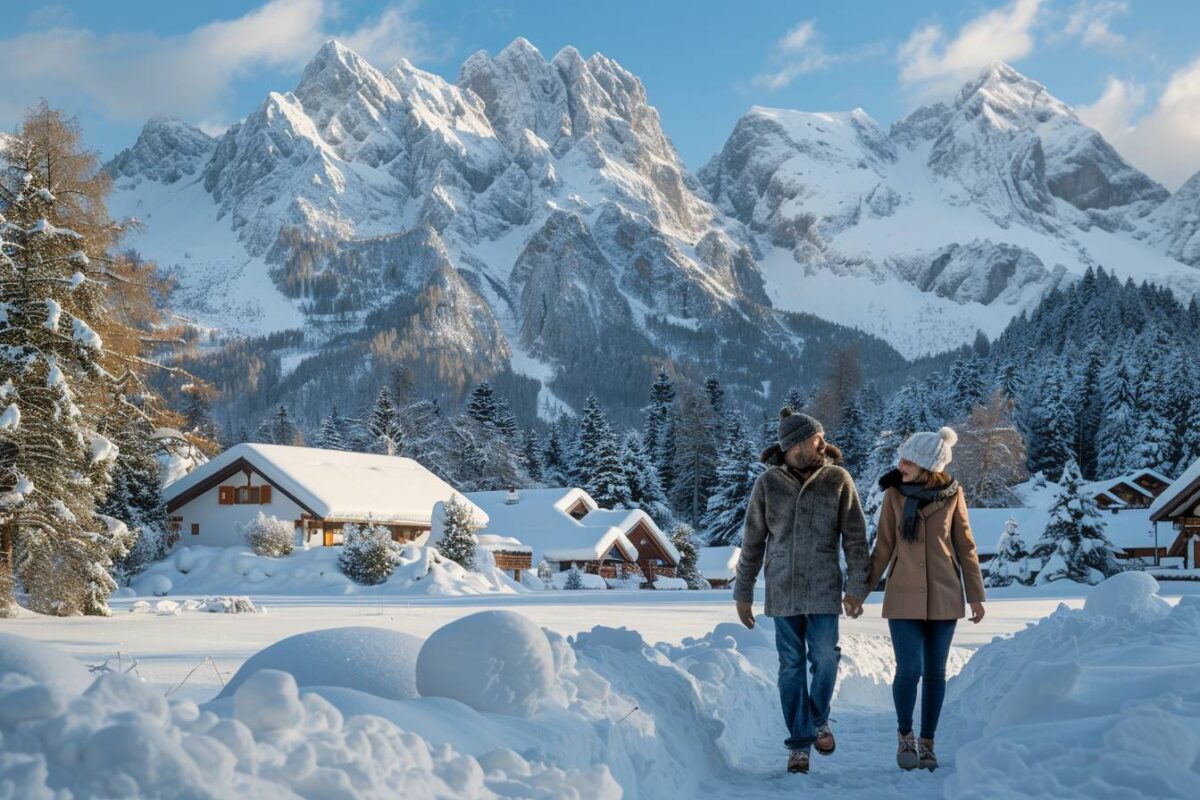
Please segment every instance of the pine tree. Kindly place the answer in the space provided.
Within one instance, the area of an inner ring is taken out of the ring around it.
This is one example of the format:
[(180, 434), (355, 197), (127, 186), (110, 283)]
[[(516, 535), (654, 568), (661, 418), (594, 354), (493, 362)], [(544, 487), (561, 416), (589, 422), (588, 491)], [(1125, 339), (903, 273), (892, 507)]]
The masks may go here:
[(696, 590), (709, 588), (707, 582), (697, 568), (698, 552), (693, 530), (690, 526), (681, 523), (674, 526), (671, 533), (671, 541), (680, 556), (675, 576), (685, 581), (688, 589)]
[(453, 495), (443, 506), (443, 533), (437, 544), (437, 549), (441, 555), (457, 563), (465, 569), (470, 570), (474, 567), (476, 541), (475, 534), (479, 527), (473, 516), (470, 507)]
[(1075, 460), (1069, 460), (1063, 471), (1059, 490), (1050, 509), (1051, 519), (1045, 531), (1033, 548), (1031, 556), (1042, 564), (1036, 581), (1039, 585), (1061, 579), (1068, 579), (1080, 583), (1095, 584), (1123, 570), (1117, 559), (1116, 548), (1104, 533), (1105, 522), (1094, 500), (1082, 490), (1083, 480)]
[(717, 423), (710, 404), (703, 395), (689, 390), (682, 398), (676, 414), (674, 477), (672, 504), (677, 513), (695, 527), (699, 525), (716, 475), (717, 447)]
[(348, 450), (347, 444), (343, 436), (343, 421), (335, 405), (331, 411), (330, 415), (322, 419), (316, 443), (319, 448), (342, 451)]
[(379, 390), (367, 423), (367, 430), (371, 437), (375, 452), (388, 455), (394, 455), (402, 449), (403, 443), (396, 410), (388, 390), (385, 386)]
[(858, 479), (862, 478), (870, 456), (870, 451), (875, 439), (875, 426), (862, 405), (862, 398), (857, 394), (850, 397), (843, 411), (841, 421), (837, 429), (833, 432), (831, 441), (841, 450), (845, 468)]
[(270, 421), (269, 428), (270, 443), (285, 445), (298, 446), (303, 444), (302, 437), (298, 428), (292, 421), (285, 406), (281, 404), (277, 408)]
[(361, 525), (350, 523), (343, 526), (343, 544), (338, 560), (340, 570), (353, 581), (361, 585), (377, 585), (386, 581), (394, 570), (393, 544), (389, 531), (382, 526), (374, 524)]
[(602, 508), (630, 507), (632, 501), (631, 490), (626, 479), (620, 440), (612, 430), (596, 398), (590, 394), (586, 399), (580, 425), (580, 433), (575, 478), (576, 485), (585, 489)]
[(523, 465), (524, 469), (534, 483), (540, 483), (543, 478), (538, 438), (535, 432), (531, 429), (526, 429), (522, 434), (520, 447)]
[(541, 452), (542, 478), (547, 485), (555, 487), (565, 486), (570, 482), (568, 465), (565, 460), (561, 438), (559, 421), (550, 424)]
[(506, 400), (497, 396), (489, 382), (483, 381), (473, 390), (467, 405), (467, 414), (484, 428), (511, 440), (515, 437), (517, 430), (515, 419)]
[(401, 364), (394, 367), (391, 373), (391, 393), (392, 399), (397, 409), (401, 409), (415, 401), (414, 390), (416, 383), (416, 378), (413, 372), (408, 366)]
[(630, 490), (630, 506), (644, 511), (661, 527), (666, 526), (671, 518), (671, 513), (652, 461), (645, 450), (641, 436), (635, 431), (629, 431), (624, 439), (621, 457), (626, 482)]
[(728, 435), (721, 453), (717, 471), (716, 491), (708, 498), (702, 523), (708, 545), (741, 545), (745, 515), (753, 485), (764, 467), (759, 460), (746, 433), (744, 416), (735, 413), (729, 417)]
[(810, 400), (809, 395), (797, 387), (793, 387), (788, 393), (785, 399), (784, 405), (789, 408), (795, 413), (806, 413)]
[(1029, 554), (1020, 535), (1017, 521), (1011, 517), (1007, 520), (999, 542), (996, 556), (986, 564), (985, 586), (998, 588), (1008, 586), (1015, 582), (1027, 585), (1030, 581)]
[(673, 419), (673, 405), (676, 395), (674, 384), (665, 370), (661, 368), (651, 386), (650, 397), (651, 401), (646, 413), (643, 439), (645, 448), (657, 471), (664, 493), (669, 495), (673, 484), (674, 475), (673, 468), (674, 442)]
[(1075, 454), (1072, 447), (1076, 425), (1066, 382), (1061, 368), (1056, 366), (1048, 371), (1042, 387), (1041, 401), (1037, 408), (1031, 412), (1031, 430), (1026, 442), (1028, 468), (1030, 472), (1042, 472), (1047, 475), (1056, 473), (1062, 469), (1068, 461), (1075, 461)]
[(563, 588), (566, 590), (581, 590), (585, 588), (582, 579), (581, 574), (576, 566), (573, 564), (568, 572)]
[(109, 179), (97, 170), (96, 155), (80, 150), (78, 127), (42, 103), (0, 150), (0, 455), (0, 561), (7, 562), (11, 552), (34, 611), (55, 614), (108, 614), (106, 598), (116, 586), (110, 574), (112, 559), (127, 552), (127, 533), (97, 517), (95, 507), (107, 492), (116, 448), (96, 431), (99, 399), (111, 395), (112, 380), (100, 331), (107, 325), (106, 290), (111, 262), (106, 256), (114, 227), (103, 206)]
[(1094, 479), (1099, 477), (1097, 473), (1097, 451), (1096, 446), (1104, 411), (1104, 401), (1101, 384), (1102, 366), (1102, 351), (1097, 347), (1091, 347), (1088, 352), (1084, 366), (1078, 380), (1074, 395), (1077, 401), (1076, 417), (1076, 433), (1073, 446), (1078, 455), (1079, 464), (1083, 474)]
[(1104, 381), (1105, 408), (1103, 420), (1100, 427), (1097, 460), (1097, 478), (1116, 477), (1127, 472), (1133, 465), (1131, 457), (1137, 445), (1137, 430), (1136, 401), (1133, 381), (1124, 359), (1118, 355)]

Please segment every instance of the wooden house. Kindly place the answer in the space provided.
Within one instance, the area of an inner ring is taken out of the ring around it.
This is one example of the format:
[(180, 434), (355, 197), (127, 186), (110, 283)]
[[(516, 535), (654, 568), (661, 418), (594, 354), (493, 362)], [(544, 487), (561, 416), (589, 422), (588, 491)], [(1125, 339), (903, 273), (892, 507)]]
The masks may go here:
[(1162, 523), (1171, 525), (1174, 535), (1167, 537), (1171, 542), (1167, 550), (1167, 557), (1183, 557), (1184, 569), (1200, 567), (1200, 460), (1197, 460), (1183, 475), (1158, 496), (1149, 509), (1150, 519), (1156, 526)]

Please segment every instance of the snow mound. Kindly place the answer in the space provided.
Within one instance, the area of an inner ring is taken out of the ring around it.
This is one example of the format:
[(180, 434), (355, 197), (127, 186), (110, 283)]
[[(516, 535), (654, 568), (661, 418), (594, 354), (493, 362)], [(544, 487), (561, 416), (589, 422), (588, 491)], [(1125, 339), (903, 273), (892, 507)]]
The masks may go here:
[(541, 699), (550, 694), (555, 676), (554, 657), (545, 633), (526, 617), (513, 612), (496, 610), (476, 613), (450, 623), (435, 631), (421, 648), (416, 665), (416, 686), (422, 697), (450, 697), (478, 711), (525, 717), (533, 716)]
[(1159, 585), (1157, 580), (1149, 574), (1137, 571), (1128, 571), (1110, 577), (1091, 590), (1085, 601), (1084, 610), (1090, 613), (1121, 619), (1150, 617), (1157, 618), (1168, 614), (1171, 606), (1158, 595)]
[(437, 798), (576, 797), (591, 800), (616, 800), (622, 793), (606, 765), (558, 768), (528, 759), (506, 748), (494, 747), (476, 758), (402, 729), (375, 714), (345, 716), (317, 693), (300, 693), (290, 674), (264, 669), (243, 683), (234, 697), (235, 715), (224, 719), (189, 700), (164, 699), (159, 691), (125, 674), (104, 673), (85, 692), (67, 697), (61, 690), (10, 676), (0, 680), (0, 796), (52, 800), (71, 797), (252, 798)]
[(228, 682), (218, 697), (232, 696), (256, 673), (262, 670), (280, 670), (291, 674), (298, 686), (338, 686), (352, 688), (379, 697), (399, 700), (417, 697), (416, 662), (423, 640), (413, 635), (376, 627), (341, 627), (298, 634), (281, 640), (251, 656)]
[(82, 662), (40, 642), (13, 634), (0, 632), (0, 677), (13, 674), (22, 676), (37, 683), (50, 685), (69, 692), (80, 692), (87, 688), (92, 681), (89, 671)]
[(320, 547), (295, 551), (284, 557), (259, 556), (245, 546), (221, 547), (198, 546), (177, 548), (162, 561), (152, 565), (133, 582), (132, 587), (138, 596), (193, 595), (203, 596), (274, 595), (436, 595), (449, 596), (525, 592), (523, 588), (499, 570), (469, 571), (442, 557), (432, 548), (408, 543), (393, 552), (393, 573), (387, 581), (376, 586), (360, 586), (349, 580), (338, 567), (339, 547)]
[(957, 679), (950, 682), (940, 738), (948, 742), (964, 742), (954, 755), (955, 770), (945, 786), (946, 797), (985, 798), (1015, 796), (1069, 798), (1126, 797), (1200, 797), (1200, 712), (1195, 677), (1200, 660), (1200, 596), (1185, 596), (1165, 613), (1139, 614), (1150, 597), (1145, 583), (1125, 574), (1126, 580), (1102, 586), (1096, 597), (1099, 609), (1073, 610), (1061, 605), (1053, 614), (1007, 639), (997, 639), (979, 650)]

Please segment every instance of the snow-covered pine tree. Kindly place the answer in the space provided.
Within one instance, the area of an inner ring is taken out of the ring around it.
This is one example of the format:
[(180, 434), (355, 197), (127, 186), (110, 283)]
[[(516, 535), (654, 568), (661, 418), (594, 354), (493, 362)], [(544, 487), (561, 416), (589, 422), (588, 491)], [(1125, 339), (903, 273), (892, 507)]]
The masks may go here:
[(475, 555), (476, 539), (475, 534), (479, 527), (472, 514), (470, 507), (453, 495), (443, 506), (443, 533), (436, 546), (441, 555), (457, 563), (465, 569), (473, 569)]
[(1118, 353), (1103, 380), (1105, 403), (1103, 419), (1099, 431), (1097, 451), (1097, 479), (1116, 477), (1129, 471), (1133, 466), (1132, 456), (1137, 446), (1138, 424), (1134, 383), (1124, 356)]
[(384, 387), (379, 390), (367, 422), (367, 430), (370, 435), (374, 451), (381, 454), (394, 455), (402, 449), (402, 437), (395, 406), (392, 401), (388, 388)]
[(299, 429), (291, 419), (286, 407), (280, 403), (270, 420), (268, 429), (271, 443), (283, 445), (299, 446), (303, 444), (303, 438)]
[(316, 443), (317, 447), (325, 449), (343, 451), (348, 449), (342, 434), (342, 428), (338, 411), (335, 405), (328, 416), (322, 419)]
[(877, 424), (870, 419), (862, 404), (860, 392), (850, 396), (843, 410), (841, 421), (837, 429), (833, 431), (830, 439), (841, 451), (845, 467), (858, 481), (863, 479), (876, 434)]
[(391, 394), (393, 402), (397, 409), (402, 409), (415, 401), (414, 392), (416, 384), (416, 377), (411, 369), (403, 364), (398, 364), (391, 370)]
[(738, 413), (729, 415), (726, 441), (720, 455), (717, 470), (717, 482), (714, 493), (708, 498), (702, 524), (708, 545), (741, 545), (746, 510), (754, 483), (764, 468), (746, 431), (745, 417)]
[(791, 408), (794, 413), (805, 413), (810, 401), (810, 395), (803, 391), (798, 387), (792, 387), (787, 394), (784, 403), (786, 407)]
[(585, 588), (583, 582), (581, 574), (576, 565), (573, 564), (568, 572), (563, 588), (566, 590), (581, 590)]
[(1008, 586), (1015, 582), (1026, 585), (1030, 583), (1029, 553), (1021, 537), (1017, 521), (1010, 517), (1005, 523), (1005, 527), (998, 544), (996, 556), (985, 565), (985, 586), (998, 588)]
[(951, 400), (951, 414), (956, 417), (969, 414), (974, 407), (983, 401), (986, 391), (979, 364), (975, 359), (959, 359), (952, 365), (950, 373), (952, 390), (953, 394)]
[(545, 589), (551, 589), (555, 588), (553, 582), (553, 575), (548, 562), (543, 558), (538, 563), (536, 568), (538, 577)]
[(15, 552), (15, 565), (34, 611), (53, 614), (108, 614), (106, 598), (116, 586), (110, 573), (112, 559), (123, 554), (129, 542), (95, 514), (96, 503), (106, 494), (116, 448), (95, 430), (99, 399), (111, 394), (112, 375), (103, 368), (104, 345), (96, 330), (104, 326), (108, 249), (114, 228), (103, 206), (109, 179), (97, 170), (96, 155), (81, 150), (78, 127), (42, 103), (0, 151), (0, 569), (7, 569), (8, 555)]
[(377, 585), (386, 581), (394, 570), (393, 543), (388, 529), (376, 524), (361, 525), (350, 523), (343, 527), (343, 543), (338, 559), (339, 568), (348, 578), (361, 585)]
[(1095, 584), (1123, 570), (1117, 558), (1116, 548), (1104, 533), (1104, 520), (1094, 500), (1082, 491), (1083, 480), (1076, 462), (1072, 458), (1064, 468), (1058, 491), (1050, 510), (1051, 519), (1044, 533), (1031, 550), (1031, 561), (1041, 564), (1036, 581), (1039, 585), (1062, 579), (1069, 579), (1078, 583)]
[(509, 438), (498, 434), (494, 428), (484, 426), (469, 415), (463, 414), (451, 421), (445, 429), (444, 440), (439, 446), (447, 480), (465, 491), (490, 491), (530, 487), (531, 481), (523, 466), (521, 454)]
[(542, 479), (546, 485), (554, 487), (566, 486), (569, 482), (569, 470), (564, 455), (559, 422), (556, 420), (550, 424), (541, 451)]
[(704, 389), (716, 423), (714, 434), (718, 445), (724, 440), (724, 426), (726, 410), (725, 405), (725, 391), (721, 384), (718, 376), (714, 373), (706, 378)]
[(1036, 409), (1029, 411), (1030, 429), (1026, 442), (1028, 471), (1055, 474), (1063, 469), (1067, 462), (1076, 460), (1073, 448), (1076, 426), (1072, 409), (1073, 403), (1068, 395), (1070, 384), (1061, 365), (1055, 364), (1047, 369), (1041, 389), (1041, 401)]
[(506, 400), (496, 395), (494, 390), (488, 381), (482, 381), (473, 390), (467, 405), (467, 414), (484, 428), (510, 439), (515, 437), (517, 430), (516, 421)]
[(533, 429), (527, 429), (522, 432), (520, 442), (520, 450), (524, 469), (534, 483), (540, 484), (543, 476), (537, 434)]
[(586, 398), (581, 419), (575, 479), (577, 485), (584, 488), (603, 508), (630, 507), (632, 500), (630, 487), (626, 479), (620, 440), (612, 429), (598, 401), (592, 394)]
[(667, 526), (671, 519), (671, 513), (657, 476), (654, 465), (645, 450), (641, 436), (637, 431), (628, 431), (623, 442), (621, 460), (624, 470), (626, 482), (630, 490), (630, 507), (643, 510), (661, 527)]
[(676, 394), (673, 381), (664, 369), (660, 369), (650, 389), (650, 404), (646, 412), (643, 441), (646, 449), (656, 469), (664, 494), (669, 495), (674, 479), (673, 465), (674, 437), (672, 420), (673, 416), (673, 406)]
[(680, 556), (675, 576), (685, 581), (688, 589), (696, 590), (709, 588), (707, 582), (697, 568), (698, 552), (693, 529), (688, 524), (678, 523), (671, 530), (671, 540)]
[(688, 388), (682, 395), (675, 414), (674, 492), (670, 499), (677, 514), (695, 527), (700, 525), (701, 518), (707, 507), (708, 495), (715, 480), (718, 449), (716, 436), (718, 427), (711, 405), (703, 394)]

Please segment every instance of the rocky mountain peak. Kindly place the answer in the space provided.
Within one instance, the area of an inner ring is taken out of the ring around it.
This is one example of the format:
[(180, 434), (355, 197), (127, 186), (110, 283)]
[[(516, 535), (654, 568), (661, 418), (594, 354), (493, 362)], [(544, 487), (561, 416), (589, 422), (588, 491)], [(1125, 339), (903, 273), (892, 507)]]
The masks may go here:
[(106, 167), (110, 174), (119, 179), (139, 180), (145, 178), (171, 184), (186, 176), (191, 176), (199, 173), (215, 147), (215, 139), (198, 128), (171, 117), (154, 117), (147, 121), (133, 146), (120, 152)]

